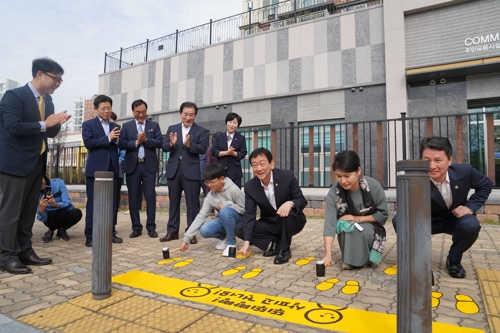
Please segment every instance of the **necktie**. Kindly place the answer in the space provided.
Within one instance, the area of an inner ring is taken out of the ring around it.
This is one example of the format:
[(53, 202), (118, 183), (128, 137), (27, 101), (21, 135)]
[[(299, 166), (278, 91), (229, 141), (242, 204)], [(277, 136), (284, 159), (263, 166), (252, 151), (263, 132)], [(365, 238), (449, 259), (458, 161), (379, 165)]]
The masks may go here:
[[(145, 154), (144, 152), (144, 148), (142, 144), (142, 142), (140, 146), (139, 145), (138, 158), (142, 159), (143, 157), (144, 159)], [(139, 121), (137, 129), (139, 134), (143, 132), (143, 123)]]
[(229, 135), (227, 135), (227, 138), (228, 148), (230, 148), (230, 144), (232, 140), (231, 136)]
[[(40, 94), (39, 99), (38, 106), (40, 114), (41, 121), (44, 121), (44, 108), (43, 110), (44, 96)], [(41, 156), (46, 150), (46, 145), (44, 140), (42, 137), (42, 146), (40, 154)]]

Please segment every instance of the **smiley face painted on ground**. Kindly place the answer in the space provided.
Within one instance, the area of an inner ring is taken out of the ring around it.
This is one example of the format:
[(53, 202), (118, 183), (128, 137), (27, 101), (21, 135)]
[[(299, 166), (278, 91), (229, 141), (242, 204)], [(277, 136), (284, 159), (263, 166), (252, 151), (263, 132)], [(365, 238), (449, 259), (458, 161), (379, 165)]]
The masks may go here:
[(322, 307), (322, 305), (318, 304), (319, 308), (312, 309), (306, 312), (304, 316), (307, 320), (313, 323), (326, 325), (335, 323), (340, 321), (344, 317), (340, 311), (346, 308), (340, 308), (337, 310)]
[(211, 289), (218, 288), (216, 287), (211, 285), (207, 285), (203, 286), (204, 285), (200, 284), (198, 286), (186, 288), (180, 291), (180, 295), (187, 297), (202, 297), (207, 295), (211, 293)]

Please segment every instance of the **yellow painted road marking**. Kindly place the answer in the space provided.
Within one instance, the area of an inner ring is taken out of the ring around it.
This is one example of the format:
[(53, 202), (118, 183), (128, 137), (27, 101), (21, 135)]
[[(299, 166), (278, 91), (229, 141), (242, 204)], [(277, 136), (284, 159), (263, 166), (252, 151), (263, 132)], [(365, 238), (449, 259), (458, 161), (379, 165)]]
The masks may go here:
[(384, 273), (388, 275), (396, 275), (397, 273), (397, 265), (395, 264), (389, 267), (384, 270)]
[(317, 284), (315, 288), (319, 290), (324, 291), (331, 289), (335, 286), (335, 284), (339, 282), (340, 280), (337, 278), (331, 278)]
[(239, 266), (234, 268), (233, 268), (222, 272), (221, 275), (224, 276), (229, 276), (235, 274), (236, 274), (241, 271), (246, 269), (246, 266)]
[(177, 258), (172, 258), (164, 260), (159, 261), (157, 264), (160, 265), (165, 265), (171, 263), (175, 261), (183, 259), (180, 257), (175, 257)]
[(173, 265), (173, 267), (178, 268), (186, 266), (190, 264), (196, 260), (193, 259), (185, 259), (184, 261), (180, 262), (177, 263)]
[[(333, 305), (322, 304), (252, 292), (201, 284), (196, 282), (167, 277), (140, 271), (133, 271), (113, 277), (112, 282), (168, 296), (202, 303), (248, 314), (257, 315), (277, 320), (324, 329), (346, 332), (396, 333), (396, 315), (380, 313), (351, 308), (346, 308)], [(444, 323), (433, 322), (433, 332), (452, 333), (474, 333), (485, 332), (482, 330), (462, 327)]]
[(263, 270), (260, 268), (253, 268), (250, 272), (244, 273), (242, 276), (243, 279), (249, 279), (254, 278), (260, 274)]
[(248, 251), (246, 256), (245, 256), (240, 253), (235, 257), (238, 259), (243, 259), (247, 258), (251, 256), (253, 252), (252, 251)]
[(440, 302), (440, 300), (439, 300), (442, 296), (443, 294), (440, 292), (433, 291), (431, 295), (432, 301), (432, 308), (439, 306)]
[(313, 260), (316, 258), (314, 257), (306, 257), (301, 259), (300, 259), (295, 262), (296, 265), (300, 266), (308, 264)]
[(348, 280), (345, 285), (341, 290), (342, 293), (349, 295), (355, 294), (359, 292), (360, 287), (358, 282), (354, 280)]
[(461, 312), (467, 314), (475, 314), (479, 312), (479, 308), (478, 306), (470, 296), (462, 294), (457, 294), (455, 297), (457, 301), (456, 304), (456, 308)]

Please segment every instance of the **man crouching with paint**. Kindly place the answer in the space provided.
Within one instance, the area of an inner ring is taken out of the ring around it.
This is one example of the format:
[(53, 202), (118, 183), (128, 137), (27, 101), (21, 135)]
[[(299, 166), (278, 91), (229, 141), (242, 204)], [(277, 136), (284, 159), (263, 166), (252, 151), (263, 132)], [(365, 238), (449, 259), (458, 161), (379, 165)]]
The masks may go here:
[[(229, 247), (235, 246), (236, 242), (234, 228), (236, 224), (242, 222), (242, 215), (244, 211), (245, 197), (242, 191), (233, 183), (231, 179), (225, 177), (225, 170), (223, 166), (219, 164), (208, 164), (202, 172), (206, 185), (210, 190), (204, 201), (201, 209), (189, 228), (185, 233), (180, 248), (181, 252), (188, 249), (190, 240), (200, 231), (200, 235), (205, 238), (215, 238), (219, 239), (215, 249), (224, 250), (222, 256), (229, 256)], [(214, 210), (218, 211), (214, 219), (205, 222)]]

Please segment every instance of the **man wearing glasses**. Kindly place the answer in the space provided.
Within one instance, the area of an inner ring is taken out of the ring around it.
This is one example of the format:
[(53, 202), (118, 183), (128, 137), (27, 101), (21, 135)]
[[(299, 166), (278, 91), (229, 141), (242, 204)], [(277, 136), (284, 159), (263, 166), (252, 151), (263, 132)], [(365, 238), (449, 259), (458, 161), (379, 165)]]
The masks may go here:
[(34, 59), (32, 66), (32, 81), (22, 87), (7, 91), (0, 103), (0, 270), (13, 274), (25, 274), (33, 271), (25, 265), (45, 265), (53, 263), (51, 259), (38, 257), (32, 248), (32, 228), (34, 221), (42, 177), (45, 173), (47, 157), (47, 137), (54, 138), (60, 130), (60, 125), (65, 123), (70, 117), (66, 110), (55, 115), (51, 96), (62, 82), (63, 68), (53, 60), (46, 58)]
[[(92, 247), (93, 212), (94, 194), (94, 173), (97, 171), (110, 171), (114, 173), (113, 200), (113, 221), (116, 221), (117, 208), (117, 187), (120, 169), (119, 164), (117, 142), (120, 134), (120, 130), (114, 122), (110, 121), (112, 110), (112, 99), (105, 95), (99, 95), (93, 100), (94, 107), (97, 117), (83, 122), (82, 127), (82, 137), (88, 153), (85, 173), (86, 179), (87, 200), (86, 209), (85, 233), (86, 241), (85, 246)], [(116, 236), (115, 224), (113, 222), (113, 230), (112, 243), (122, 243), (122, 239)]]
[[(225, 177), (225, 168), (219, 164), (208, 164), (202, 172), (205, 183), (210, 190), (203, 203), (201, 210), (189, 228), (185, 233), (180, 249), (184, 251), (188, 249), (191, 240), (199, 230), (200, 235), (205, 238), (215, 238), (219, 239), (215, 249), (224, 250), (222, 255), (227, 257), (229, 254), (229, 248), (236, 245), (234, 228), (236, 224), (242, 222), (242, 215), (244, 211), (245, 201), (245, 197), (243, 193), (236, 184), (233, 183), (231, 179)], [(207, 222), (205, 222), (209, 216), (215, 209), (217, 212), (216, 217)]]
[(142, 233), (143, 226), (140, 221), (139, 209), (140, 211), (139, 203), (142, 202), (140, 187), (142, 182), (144, 189), (144, 194), (147, 206), (147, 218), (146, 227), (148, 234), (151, 238), (157, 238), (155, 218), (156, 208), (156, 191), (155, 193), (156, 174), (159, 170), (159, 164), (156, 149), (162, 147), (161, 129), (158, 123), (147, 119), (147, 103), (141, 99), (132, 102), (132, 111), (135, 119), (124, 123), (121, 132), (118, 144), (119, 148), (126, 151), (124, 163), (128, 192), (130, 215), (132, 223), (132, 229), (131, 238), (139, 237)]

